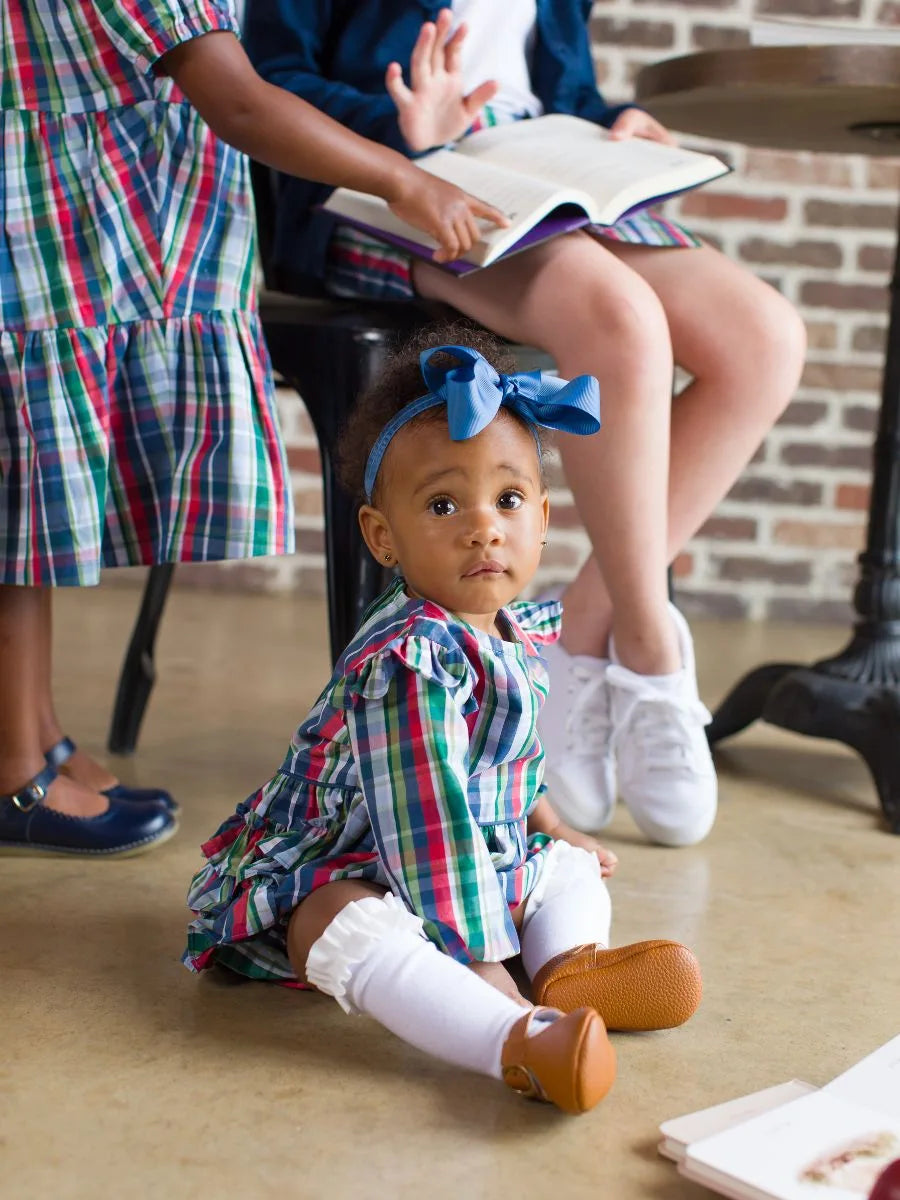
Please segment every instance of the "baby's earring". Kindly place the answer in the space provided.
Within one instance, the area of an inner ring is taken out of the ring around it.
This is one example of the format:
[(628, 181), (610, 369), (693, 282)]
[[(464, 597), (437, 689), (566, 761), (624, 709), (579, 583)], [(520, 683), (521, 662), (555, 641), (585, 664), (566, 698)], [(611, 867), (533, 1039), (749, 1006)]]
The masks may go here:
[(547, 541), (546, 539), (541, 541), (540, 545), (543, 547), (547, 545)]
[(393, 556), (390, 552), (385, 552), (383, 555), (384, 563), (389, 564), (392, 562)]

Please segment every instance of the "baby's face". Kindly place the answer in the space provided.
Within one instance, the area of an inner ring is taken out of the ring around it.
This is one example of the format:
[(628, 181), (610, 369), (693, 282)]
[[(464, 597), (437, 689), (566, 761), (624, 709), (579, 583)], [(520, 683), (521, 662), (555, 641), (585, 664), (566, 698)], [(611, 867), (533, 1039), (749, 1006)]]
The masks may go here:
[(411, 590), (462, 617), (468, 623), (492, 633), (497, 610), (509, 603), (532, 578), (538, 566), (549, 513), (547, 493), (542, 489), (536, 445), (531, 432), (515, 419), (501, 412), (478, 436), (459, 442), (451, 441), (444, 421), (422, 423), (401, 429), (391, 443), (383, 463), (381, 510), (386, 522), (386, 548), (395, 556)]

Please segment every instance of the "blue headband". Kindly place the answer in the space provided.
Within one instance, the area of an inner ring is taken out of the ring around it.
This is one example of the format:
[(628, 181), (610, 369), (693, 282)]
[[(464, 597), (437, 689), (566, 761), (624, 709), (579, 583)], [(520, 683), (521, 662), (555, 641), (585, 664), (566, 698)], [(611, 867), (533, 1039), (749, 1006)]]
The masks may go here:
[[(400, 428), (425, 410), (445, 403), (447, 409), (449, 433), (452, 440), (459, 441), (474, 437), (492, 421), (502, 406), (508, 407), (528, 423), (575, 434), (594, 434), (600, 429), (598, 382), (593, 376), (582, 375), (569, 382), (539, 371), (508, 375), (498, 373), (479, 352), (464, 346), (446, 345), (424, 350), (420, 356), (420, 367), (429, 392), (409, 403), (387, 423), (370, 451), (365, 468), (364, 489), (367, 500), (371, 501), (378, 472), (389, 443)], [(435, 367), (430, 360), (439, 353), (450, 353), (462, 360), (462, 366)]]

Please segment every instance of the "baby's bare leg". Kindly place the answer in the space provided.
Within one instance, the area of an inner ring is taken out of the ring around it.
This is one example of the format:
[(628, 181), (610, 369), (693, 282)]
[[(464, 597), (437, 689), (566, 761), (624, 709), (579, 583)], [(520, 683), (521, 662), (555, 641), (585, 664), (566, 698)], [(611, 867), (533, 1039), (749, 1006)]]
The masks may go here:
[(388, 890), (380, 885), (360, 880), (339, 880), (319, 888), (306, 898), (294, 911), (289, 921), (287, 933), (287, 950), (292, 965), (300, 981), (307, 982), (306, 965), (310, 949), (321, 936), (332, 921), (349, 903), (371, 897), (382, 898)]

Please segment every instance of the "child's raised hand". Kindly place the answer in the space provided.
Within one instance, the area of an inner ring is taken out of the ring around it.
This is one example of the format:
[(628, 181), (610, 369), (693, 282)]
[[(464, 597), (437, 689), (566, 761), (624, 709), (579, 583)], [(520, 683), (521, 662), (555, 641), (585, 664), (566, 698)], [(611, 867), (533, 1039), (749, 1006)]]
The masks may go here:
[(601, 868), (601, 875), (605, 877), (610, 876), (615, 870), (618, 864), (618, 857), (591, 835), (578, 831), (561, 822), (552, 834), (555, 839), (565, 841), (596, 855)]
[(437, 178), (420, 169), (412, 167), (404, 180), (402, 193), (388, 199), (390, 208), (397, 216), (424, 231), (440, 243), (440, 249), (434, 256), (437, 262), (449, 262), (465, 254), (481, 236), (477, 221), (484, 219), (504, 228), (509, 222), (503, 213), (451, 184)]
[(482, 83), (469, 94), (464, 96), (460, 57), (461, 47), (467, 30), (464, 24), (448, 37), (452, 22), (451, 9), (442, 9), (435, 22), (426, 22), (421, 29), (411, 55), (409, 87), (404, 81), (402, 67), (398, 62), (389, 63), (385, 79), (386, 88), (397, 108), (400, 130), (409, 148), (416, 153), (457, 140), (466, 132), (483, 106), (495, 95), (499, 84), (493, 81)]
[(658, 142), (667, 145), (677, 145), (676, 139), (665, 127), (648, 113), (638, 108), (630, 107), (621, 112), (610, 129), (610, 139), (615, 140), (625, 140), (635, 137)]

